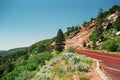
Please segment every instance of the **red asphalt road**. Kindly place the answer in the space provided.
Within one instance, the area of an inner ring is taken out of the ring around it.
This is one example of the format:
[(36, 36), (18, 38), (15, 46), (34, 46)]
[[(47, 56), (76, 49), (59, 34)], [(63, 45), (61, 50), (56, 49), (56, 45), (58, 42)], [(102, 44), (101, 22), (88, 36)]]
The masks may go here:
[(100, 60), (100, 64), (102, 69), (108, 77), (109, 78), (112, 80), (120, 80), (120, 56), (115, 55), (111, 54), (107, 54), (99, 52), (92, 51), (82, 50), (76, 50), (77, 55), (78, 54), (82, 54), (96, 59)]

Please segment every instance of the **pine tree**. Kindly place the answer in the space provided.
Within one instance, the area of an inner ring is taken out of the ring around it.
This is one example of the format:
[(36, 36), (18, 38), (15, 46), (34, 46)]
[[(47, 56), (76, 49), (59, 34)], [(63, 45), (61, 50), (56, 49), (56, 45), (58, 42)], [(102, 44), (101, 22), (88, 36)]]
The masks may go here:
[(56, 50), (61, 52), (62, 51), (63, 51), (65, 43), (64, 45), (64, 41), (65, 41), (64, 35), (61, 29), (59, 29), (57, 33), (57, 36), (55, 41), (56, 49), (55, 47)]
[(101, 7), (99, 10), (99, 15), (97, 19), (96, 28), (96, 32), (97, 32), (96, 36), (98, 36), (99, 38), (103, 37), (101, 35), (103, 31), (102, 22), (103, 24), (103, 18), (104, 20), (103, 15), (103, 11)]

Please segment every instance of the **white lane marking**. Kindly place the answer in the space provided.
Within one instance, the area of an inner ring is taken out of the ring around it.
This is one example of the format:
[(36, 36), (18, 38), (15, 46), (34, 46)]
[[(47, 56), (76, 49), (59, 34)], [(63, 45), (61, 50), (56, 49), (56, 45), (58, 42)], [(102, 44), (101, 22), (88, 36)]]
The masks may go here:
[(100, 76), (101, 76), (102, 80), (109, 80), (107, 76), (101, 71), (99, 62), (98, 61), (97, 59), (96, 62), (97, 66), (96, 64), (96, 70)]
[(120, 72), (120, 70), (118, 69), (113, 68), (109, 67), (104, 67), (111, 70), (113, 70), (119, 72)]

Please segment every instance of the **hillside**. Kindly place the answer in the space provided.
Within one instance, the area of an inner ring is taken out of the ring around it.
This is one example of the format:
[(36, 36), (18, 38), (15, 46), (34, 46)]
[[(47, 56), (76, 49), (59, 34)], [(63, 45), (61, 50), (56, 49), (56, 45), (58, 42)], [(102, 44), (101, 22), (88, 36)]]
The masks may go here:
[(6, 50), (1, 50), (0, 52), (0, 56), (6, 55), (9, 54), (16, 53), (17, 51), (21, 51), (25, 49), (26, 48), (16, 48), (8, 50), (4, 51)]
[(0, 52), (4, 52), (6, 50), (0, 50)]
[[(65, 44), (66, 42), (65, 49), (67, 49), (72, 46), (73, 47), (77, 48), (78, 49), (83, 49), (87, 48), (88, 50), (88, 48), (100, 50), (114, 51), (118, 51), (116, 50), (112, 50), (112, 48), (114, 45), (115, 47), (114, 43), (112, 42), (116, 42), (113, 40), (110, 39), (112, 39), (116, 38), (117, 40), (117, 46), (116, 44), (117, 48), (119, 48), (120, 47), (119, 44), (120, 43), (119, 39), (120, 31), (119, 33), (120, 29), (119, 30), (120, 23), (120, 19), (119, 21), (120, 15), (120, 6), (113, 6), (112, 8), (107, 11), (103, 12), (96, 17), (98, 18), (93, 19), (90, 21), (81, 26), (80, 27), (80, 31), (75, 35), (69, 38), (67, 38)], [(102, 13), (102, 19), (101, 23), (99, 23), (100, 19), (100, 17), (99, 17)], [(102, 27), (98, 30), (97, 31), (98, 26), (100, 26)], [(108, 49), (107, 45), (109, 46), (109, 44), (111, 47), (108, 47), (111, 49)], [(102, 30), (100, 34), (97, 33), (100, 32), (100, 29)], [(110, 42), (113, 43), (113, 44), (110, 45), (109, 42), (110, 44)], [(112, 40), (110, 41), (108, 40)]]
[[(90, 77), (92, 76), (87, 74), (88, 72), (91, 73), (92, 73), (92, 71), (94, 72), (94, 70), (92, 70), (91, 64), (92, 63), (93, 63), (92, 59), (87, 57), (83, 55), (80, 56), (75, 54), (76, 53), (66, 53), (64, 52), (60, 55), (58, 55), (54, 57), (54, 58), (49, 61), (48, 61), (47, 65), (42, 66), (36, 75), (32, 80), (63, 80), (67, 79), (66, 80), (76, 79), (80, 80), (78, 79), (84, 79), (88, 80), (89, 79), (94, 77)], [(91, 70), (90, 72), (89, 70), (90, 68)], [(66, 73), (67, 71), (67, 75)]]
[(74, 36), (73, 36), (70, 38), (66, 39), (65, 45), (66, 43), (65, 48), (66, 49), (67, 49), (71, 46), (72, 46), (79, 49), (83, 49), (84, 48), (83, 44), (89, 41), (89, 38), (95, 27), (95, 24), (94, 19), (91, 23), (85, 26), (80, 26), (82, 27), (80, 31)]
[[(72, 80), (70, 79), (77, 80), (87, 80), (91, 79), (95, 75), (99, 76), (94, 70), (96, 66), (95, 61), (90, 58), (81, 55), (81, 56), (70, 52), (75, 52), (76, 49), (86, 49), (103, 50), (115, 52), (119, 52), (120, 50), (120, 6), (118, 6), (114, 5), (110, 10), (103, 12), (101, 9), (100, 12), (96, 18), (91, 18), (91, 20), (87, 22), (85, 22), (80, 26), (76, 26), (68, 27), (66, 32), (61, 36), (66, 38), (62, 40), (65, 42), (61, 42), (62, 39), (60, 39), (61, 37), (58, 38), (58, 35), (50, 39), (43, 40), (24, 48), (20, 48), (12, 49), (7, 51), (3, 51), (1, 52), (7, 55), (1, 56), (0, 57), (0, 80), (49, 80), (66, 80), (64, 79)], [(58, 40), (58, 44), (61, 47), (66, 49), (61, 52), (56, 50), (56, 43)], [(65, 73), (67, 72), (68, 74)]]
[(0, 56), (5, 55), (5, 52), (7, 51), (3, 50), (0, 50)]

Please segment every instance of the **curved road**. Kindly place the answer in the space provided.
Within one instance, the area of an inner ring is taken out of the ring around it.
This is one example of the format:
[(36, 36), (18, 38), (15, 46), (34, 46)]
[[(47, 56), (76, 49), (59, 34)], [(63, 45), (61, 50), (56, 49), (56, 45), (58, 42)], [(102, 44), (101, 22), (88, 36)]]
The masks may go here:
[(107, 54), (99, 52), (92, 51), (82, 50), (76, 50), (77, 55), (78, 54), (82, 54), (96, 59), (100, 60), (100, 63), (101, 67), (100, 67), (106, 75), (107, 75), (110, 80), (120, 80), (120, 56), (115, 55), (111, 54)]

